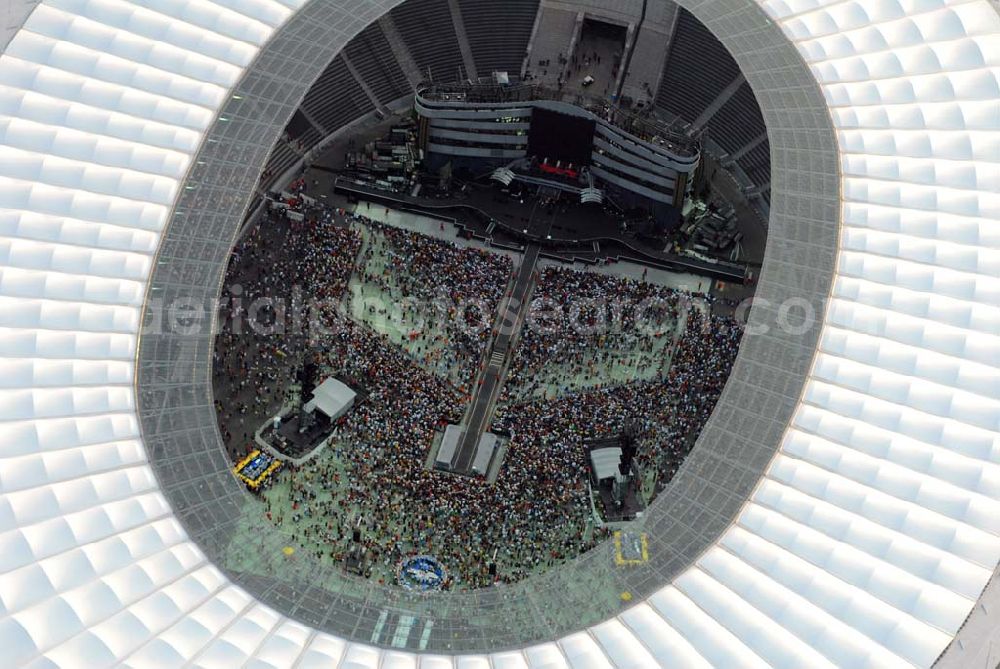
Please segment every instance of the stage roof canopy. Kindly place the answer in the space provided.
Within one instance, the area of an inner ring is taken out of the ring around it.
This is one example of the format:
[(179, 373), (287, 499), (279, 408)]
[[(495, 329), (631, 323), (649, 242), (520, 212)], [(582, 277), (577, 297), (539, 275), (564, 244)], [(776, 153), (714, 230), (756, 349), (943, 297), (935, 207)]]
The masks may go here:
[(314, 389), (312, 399), (304, 408), (308, 411), (318, 410), (335, 420), (345, 414), (354, 404), (356, 394), (349, 386), (331, 377)]
[(622, 449), (619, 447), (609, 447), (592, 450), (590, 453), (591, 465), (595, 480), (600, 481), (609, 478), (620, 478), (619, 466), (622, 458)]

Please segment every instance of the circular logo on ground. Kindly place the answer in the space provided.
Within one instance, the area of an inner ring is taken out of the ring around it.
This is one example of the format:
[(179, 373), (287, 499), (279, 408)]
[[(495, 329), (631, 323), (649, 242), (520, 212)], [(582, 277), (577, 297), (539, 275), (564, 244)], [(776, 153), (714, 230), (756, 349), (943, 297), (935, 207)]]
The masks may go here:
[(416, 591), (426, 591), (441, 590), (447, 577), (446, 569), (434, 558), (430, 556), (416, 556), (402, 560), (397, 567), (397, 579), (399, 584), (406, 589)]

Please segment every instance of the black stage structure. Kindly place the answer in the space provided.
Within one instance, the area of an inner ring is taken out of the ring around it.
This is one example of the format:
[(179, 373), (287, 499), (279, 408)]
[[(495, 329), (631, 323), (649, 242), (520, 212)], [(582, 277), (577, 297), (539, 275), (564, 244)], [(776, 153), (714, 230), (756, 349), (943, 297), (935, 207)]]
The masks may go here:
[(592, 119), (541, 108), (535, 108), (532, 113), (528, 142), (528, 155), (581, 166), (590, 165), (593, 148), (596, 122)]
[(479, 202), (474, 206), (450, 199), (429, 199), (372, 188), (338, 176), (333, 183), (333, 193), (346, 197), (350, 201), (366, 200), (380, 205), (452, 223), (460, 227), (466, 235), (488, 242), (498, 247), (522, 250), (527, 244), (539, 244), (541, 256), (568, 262), (580, 262), (591, 264), (607, 261), (627, 260), (670, 271), (689, 273), (738, 284), (744, 284), (751, 276), (748, 265), (726, 261), (708, 262), (671, 252), (650, 244), (640, 236), (627, 233), (610, 225), (600, 209), (589, 219), (574, 219), (581, 224), (576, 230), (558, 225), (527, 225), (521, 220), (506, 220), (496, 211), (487, 211), (488, 202)]

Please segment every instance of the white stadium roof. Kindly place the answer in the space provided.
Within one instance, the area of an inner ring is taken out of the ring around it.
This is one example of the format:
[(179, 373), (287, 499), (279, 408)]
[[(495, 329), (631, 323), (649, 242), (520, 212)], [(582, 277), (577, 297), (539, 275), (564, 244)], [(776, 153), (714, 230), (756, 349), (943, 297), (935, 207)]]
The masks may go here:
[(678, 577), (608, 621), (539, 646), (474, 655), (426, 655), (371, 647), (310, 628), (265, 605), (227, 579), (185, 531), (160, 490), (140, 434), (135, 385), (140, 316), (158, 248), (205, 134), (259, 51), (307, 0), (44, 0), (37, 5), (0, 0), (1, 15), (20, 22), (0, 56), (0, 637), (4, 667), (158, 666), (519, 669), (693, 667), (931, 666), (973, 615), (1000, 558), (1000, 17), (989, 0), (755, 0), (801, 55), (822, 90), (839, 141), (842, 201), (839, 257), (815, 360), (776, 456), (729, 530)]

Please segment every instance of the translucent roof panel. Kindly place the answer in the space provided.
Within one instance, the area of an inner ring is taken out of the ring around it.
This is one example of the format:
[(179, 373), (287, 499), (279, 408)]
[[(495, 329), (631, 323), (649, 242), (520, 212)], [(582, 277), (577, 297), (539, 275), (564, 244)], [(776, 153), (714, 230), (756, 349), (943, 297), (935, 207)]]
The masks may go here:
[[(223, 514), (240, 496), (237, 482), (185, 486), (167, 479), (162, 459), (178, 433), (208, 435), (187, 445), (191, 465), (212, 461), (216, 439), (194, 400), (204, 376), (160, 377), (177, 395), (162, 413), (142, 412), (157, 390), (142, 384), (175, 360), (207, 369), (210, 353), (204, 337), (183, 346), (140, 334), (143, 310), (153, 293), (221, 271), (250, 191), (246, 164), (259, 165), (307, 87), (344, 41), (397, 2), (337, 0), (43, 0), (29, 13), (9, 2), (0, 66), (0, 594), (0, 638), (6, 667), (126, 666), (543, 669), (741, 666), (930, 666), (941, 657), (962, 663), (955, 637), (978, 629), (976, 605), (1000, 564), (1000, 54), (1000, 17), (990, 0), (681, 0), (741, 62), (769, 126), (773, 171), (771, 236), (751, 324), (775, 329), (749, 336), (720, 405), (676, 483), (649, 513), (653, 565), (627, 574), (595, 565), (609, 556), (600, 549), (573, 566), (575, 577), (616, 594), (608, 608), (573, 608), (565, 574), (555, 574), (537, 590), (423, 601), (385, 600), (382, 590), (344, 591), (340, 609), (291, 581), (235, 579), (214, 563), (213, 526), (195, 507)], [(773, 328), (789, 316), (779, 299), (804, 295), (820, 324), (803, 337)], [(398, 629), (420, 628), (397, 649), (373, 642), (369, 633), (383, 611)], [(180, 218), (212, 220), (196, 246), (177, 246)], [(197, 192), (214, 178), (229, 185), (231, 199)], [(255, 158), (223, 162), (220, 146)]]

